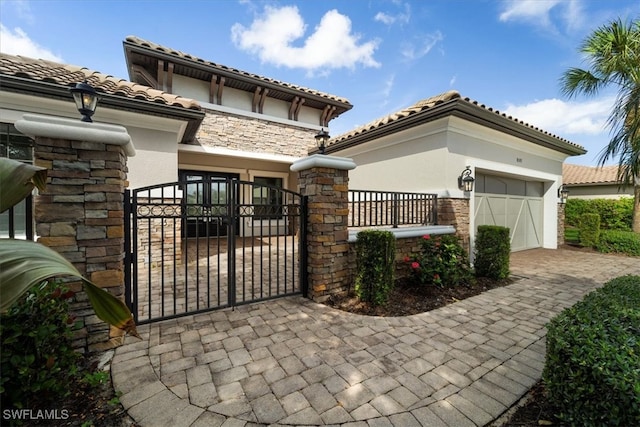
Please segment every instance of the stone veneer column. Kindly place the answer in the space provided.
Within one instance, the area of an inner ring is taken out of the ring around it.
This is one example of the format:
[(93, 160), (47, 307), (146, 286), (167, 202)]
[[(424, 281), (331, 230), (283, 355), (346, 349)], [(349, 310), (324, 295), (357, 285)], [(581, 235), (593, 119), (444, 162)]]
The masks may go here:
[(566, 204), (558, 203), (557, 214), (557, 243), (558, 247), (565, 244), (565, 210)]
[[(80, 273), (102, 288), (116, 296), (124, 298), (124, 190), (126, 186), (127, 156), (135, 154), (126, 129), (119, 126), (90, 123), (44, 116), (26, 115), (15, 124), (21, 132), (35, 138), (34, 164), (48, 169), (47, 188), (34, 199), (34, 213), (38, 242), (50, 247), (60, 253), (78, 269)], [(75, 331), (73, 346), (81, 351), (98, 351), (114, 347), (122, 343), (122, 332), (97, 318), (83, 289), (82, 282), (76, 281), (68, 284), (76, 294), (71, 310), (83, 326)]]
[(355, 164), (351, 159), (322, 155), (312, 155), (293, 164), (291, 170), (299, 173), (298, 183), (301, 194), (308, 197), (307, 234), (307, 266), (309, 289), (309, 297), (318, 302), (324, 302), (331, 294), (346, 290), (351, 279), (349, 269), (348, 218), (348, 170), (355, 169)]
[(452, 225), (456, 230), (456, 236), (462, 240), (464, 248), (469, 251), (470, 247), (470, 203), (469, 199), (463, 198), (438, 198), (437, 204), (438, 216), (437, 220), (439, 225)]

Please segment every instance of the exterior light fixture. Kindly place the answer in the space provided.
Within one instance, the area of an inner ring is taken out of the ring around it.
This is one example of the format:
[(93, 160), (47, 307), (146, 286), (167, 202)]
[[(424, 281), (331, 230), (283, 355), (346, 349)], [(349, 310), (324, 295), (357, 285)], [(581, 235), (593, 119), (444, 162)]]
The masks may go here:
[(98, 95), (93, 87), (85, 81), (77, 84), (69, 90), (72, 94), (78, 110), (83, 116), (81, 120), (84, 122), (92, 122), (91, 116), (95, 113), (98, 101)]
[(325, 149), (328, 141), (330, 137), (329, 133), (322, 128), (315, 136), (316, 144), (320, 152), (320, 154), (325, 154)]
[(560, 203), (562, 204), (566, 204), (568, 198), (569, 192), (569, 191), (563, 183), (558, 189), (558, 198), (560, 199)]
[(458, 187), (465, 192), (469, 192), (473, 191), (473, 188), (475, 179), (471, 175), (471, 171), (470, 166), (466, 166), (466, 167), (462, 172), (458, 178)]

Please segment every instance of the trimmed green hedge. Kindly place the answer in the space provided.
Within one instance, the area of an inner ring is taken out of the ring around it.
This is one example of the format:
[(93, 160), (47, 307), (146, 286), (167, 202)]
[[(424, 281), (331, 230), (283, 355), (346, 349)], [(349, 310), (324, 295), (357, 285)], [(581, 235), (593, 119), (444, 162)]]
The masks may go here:
[(356, 293), (361, 300), (370, 302), (375, 305), (381, 305), (385, 304), (394, 285), (394, 267), (396, 248), (395, 236), (391, 232), (382, 230), (367, 230), (357, 233), (356, 250), (357, 268), (355, 284)]
[(509, 277), (510, 255), (510, 229), (506, 227), (486, 225), (482, 225), (478, 227), (475, 245), (475, 260), (474, 264), (476, 276), (481, 277), (486, 277), (498, 280)]
[(588, 294), (582, 301), (563, 311), (548, 324), (546, 361), (543, 378), (549, 401), (557, 407), (557, 415), (560, 419), (573, 425), (588, 426), (623, 426), (640, 425), (640, 276), (623, 276), (610, 281), (601, 288)]
[(579, 223), (579, 230), (580, 244), (585, 247), (595, 247), (599, 240), (600, 232), (600, 218), (598, 214), (594, 213), (586, 213), (581, 215)]
[(608, 253), (621, 253), (634, 256), (640, 256), (640, 234), (629, 231), (609, 230), (601, 230), (598, 242), (595, 247), (599, 252)]
[(580, 216), (586, 213), (594, 213), (599, 215), (601, 219), (601, 227), (605, 229), (624, 230), (631, 231), (633, 208), (633, 197), (623, 197), (619, 199), (579, 199), (569, 198), (565, 206), (565, 221), (567, 225), (577, 227), (579, 226)]

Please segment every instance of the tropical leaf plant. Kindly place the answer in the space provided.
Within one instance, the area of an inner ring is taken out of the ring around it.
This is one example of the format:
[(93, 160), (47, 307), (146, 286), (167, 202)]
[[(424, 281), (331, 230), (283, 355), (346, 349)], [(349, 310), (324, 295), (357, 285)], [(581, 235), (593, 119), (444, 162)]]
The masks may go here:
[[(102, 320), (134, 336), (139, 337), (130, 311), (122, 301), (99, 287), (81, 275), (75, 267), (59, 253), (43, 245), (34, 242), (10, 239), (0, 239), (0, 311), (4, 312), (30, 288), (48, 278), (63, 275), (76, 277), (82, 280), (86, 292), (97, 316)], [(0, 213), (4, 212), (29, 195), (35, 186), (42, 191), (46, 184), (46, 169), (0, 157), (0, 184), (2, 188), (0, 192)]]

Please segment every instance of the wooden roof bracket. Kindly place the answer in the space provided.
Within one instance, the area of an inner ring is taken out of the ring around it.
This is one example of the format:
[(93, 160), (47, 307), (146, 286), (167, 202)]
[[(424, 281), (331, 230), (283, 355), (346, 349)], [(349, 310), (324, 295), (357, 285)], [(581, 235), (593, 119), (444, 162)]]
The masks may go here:
[(291, 102), (288, 114), (288, 118), (289, 120), (293, 120), (295, 110), (296, 110), (297, 105), (300, 100), (300, 97), (296, 96), (295, 96), (293, 100)]
[(267, 88), (263, 88), (260, 99), (258, 108), (258, 112), (261, 114), (263, 114), (263, 109), (266, 98), (269, 91), (269, 89)]
[(173, 73), (174, 69), (174, 63), (169, 61), (168, 66), (167, 76), (166, 83), (167, 86), (166, 91), (169, 93), (173, 93), (172, 86)]
[(323, 110), (322, 115), (321, 115), (319, 124), (323, 127), (328, 127), (328, 122), (332, 119), (334, 114), (335, 114), (336, 108), (335, 106), (327, 105), (326, 105)]
[(288, 119), (298, 121), (298, 118), (299, 112), (302, 106), (305, 102), (305, 98), (302, 98), (298, 96), (295, 96), (291, 103), (289, 110)]
[(218, 83), (217, 91), (217, 95), (216, 102), (218, 105), (222, 105), (222, 95), (225, 82), (225, 77), (220, 77), (218, 80), (217, 85)]
[(267, 93), (268, 93), (268, 89), (260, 86), (257, 86), (254, 92), (252, 103), (252, 112), (263, 113), (263, 108)]
[(213, 104), (214, 103), (215, 103), (217, 80), (218, 77), (214, 74), (212, 74), (210, 79), (209, 98), (209, 103)]
[(147, 86), (155, 88), (159, 87), (158, 86), (158, 82), (156, 78), (155, 78), (145, 69), (142, 66), (134, 64), (131, 68), (133, 73), (141, 77), (145, 81)]
[(157, 73), (157, 84), (155, 88), (156, 89), (160, 90), (164, 90), (164, 61), (160, 59), (158, 60)]

